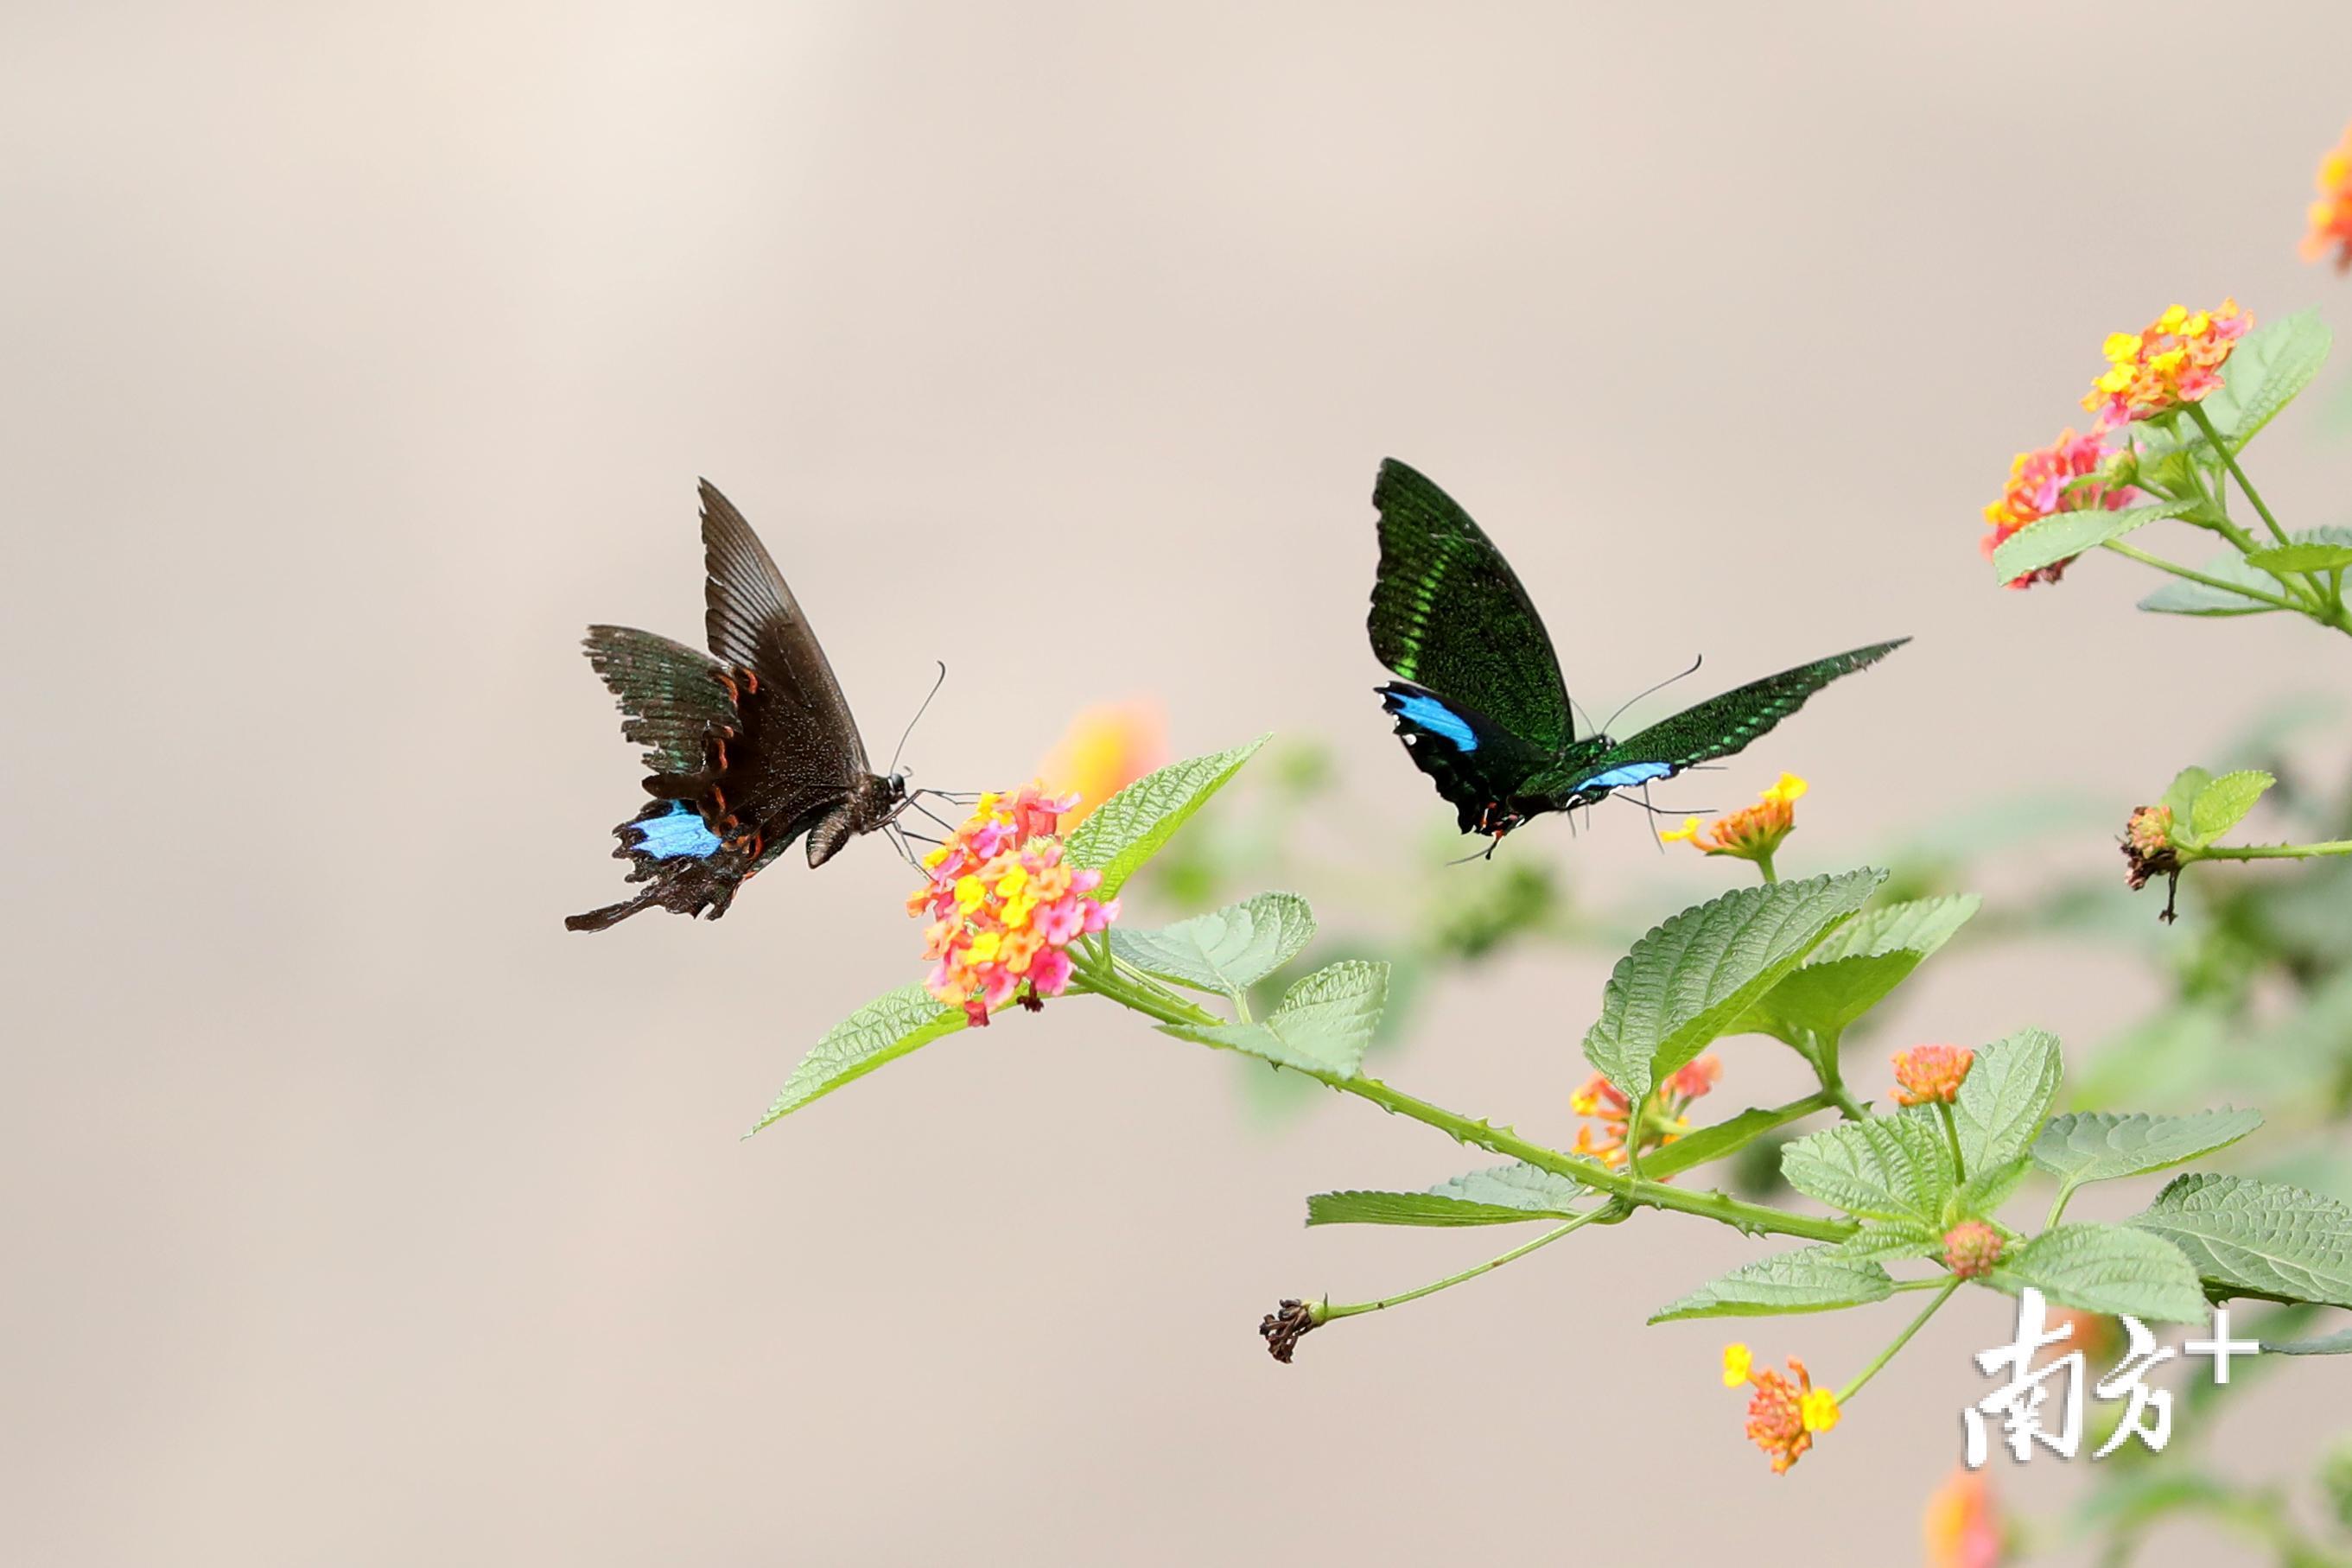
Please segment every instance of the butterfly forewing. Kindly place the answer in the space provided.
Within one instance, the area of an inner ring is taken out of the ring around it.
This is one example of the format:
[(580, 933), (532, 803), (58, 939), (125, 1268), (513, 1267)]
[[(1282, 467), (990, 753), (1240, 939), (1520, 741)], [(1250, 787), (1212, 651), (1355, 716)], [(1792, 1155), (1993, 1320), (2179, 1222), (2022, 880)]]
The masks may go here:
[(1381, 468), (1372, 499), (1378, 511), (1381, 557), (1368, 626), (1374, 653), (1387, 668), (1540, 753), (1557, 752), (1575, 738), (1570, 700), (1544, 622), (1506, 559), (1466, 513), (1429, 478), (1391, 458)]
[(700, 483), (706, 567), (706, 632), (712, 653), (726, 663), (748, 669), (810, 715), (817, 731), (833, 739), (854, 777), (869, 771), (857, 726), (817, 637), (768, 551), (733, 505), (706, 479)]
[(1735, 754), (1798, 710), (1811, 695), (1842, 676), (1867, 667), (1910, 640), (1902, 638), (1821, 659), (1748, 684), (1677, 713), (1617, 744), (1594, 761), (1571, 788), (1622, 788), (1671, 776), (1696, 763)]

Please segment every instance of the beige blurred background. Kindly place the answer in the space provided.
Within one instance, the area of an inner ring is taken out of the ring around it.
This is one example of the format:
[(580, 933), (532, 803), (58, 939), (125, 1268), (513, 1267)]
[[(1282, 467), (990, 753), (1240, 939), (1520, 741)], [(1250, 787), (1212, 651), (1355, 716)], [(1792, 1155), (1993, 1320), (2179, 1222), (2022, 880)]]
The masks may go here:
[[(1490, 525), (1546, 609), (1580, 698), (1609, 705), (1705, 652), (1719, 685), (1886, 634), (1918, 643), (1751, 749), (1696, 804), (1738, 805), (1785, 766), (1813, 779), (1796, 859), (1810, 871), (2028, 778), (2134, 804), (2234, 727), (2216, 705), (2331, 681), (2306, 627), (2136, 617), (2147, 580), (2095, 561), (2055, 591), (1998, 592), (1977, 554), (1978, 516), (2015, 450), (2056, 434), (2111, 330), (2231, 292), (2264, 317), (2347, 296), (2294, 256), (2311, 168), (2352, 110), (2344, 7), (1941, 7), (13, 5), (0, 18), (0, 482), (6, 498), (7, 1076), (0, 1103), (0, 1551), (27, 1564), (1416, 1562), (1739, 1550), (1745, 1562), (1904, 1563), (2004, 1313), (1990, 1298), (1946, 1315), (1794, 1476), (1769, 1478), (1714, 1373), (1718, 1326), (1642, 1327), (1648, 1309), (1749, 1250), (1737, 1237), (1664, 1218), (1590, 1236), (1474, 1287), (1318, 1337), (1277, 1368), (1252, 1331), (1279, 1294), (1381, 1295), (1487, 1254), (1489, 1236), (1301, 1230), (1301, 1195), (1330, 1186), (1423, 1184), (1477, 1162), (1423, 1129), (1328, 1100), (1287, 1121), (1253, 1115), (1234, 1066), (1085, 1005), (951, 1040), (747, 1143), (737, 1140), (818, 1031), (919, 969), (903, 869), (881, 844), (763, 878), (718, 925), (651, 916), (589, 939), (559, 918), (617, 894), (607, 829), (635, 806), (636, 767), (575, 641), (592, 618), (697, 630), (693, 479), (710, 475), (762, 528), (883, 753), (944, 655), (955, 675), (911, 751), (929, 783), (1017, 779), (1085, 703), (1157, 693), (1181, 753), (1272, 729), (1328, 738), (1385, 831), (1356, 847), (1381, 872), (1443, 813), (1369, 696), (1370, 479), (1384, 453), (1425, 466)], [(1604, 966), (1532, 954), (1444, 986), (1382, 1071), (1420, 1092), (1561, 1138)], [(2137, 1010), (2135, 967), (2014, 949), (1922, 977), (1900, 1028), (1969, 1041), (2039, 1022), (2085, 1042)], [(1511, 842), (1654, 918), (1699, 882), (1621, 810), (1579, 841), (1549, 822)], [(2310, 523), (2343, 522), (2327, 384), (2264, 443), (2263, 488)], [(2332, 1363), (2227, 1410), (2250, 1469), (2334, 1428), (2347, 1375)], [(1768, 1324), (1758, 1343), (1848, 1373), (1896, 1322), (1872, 1314)], [(2113, 844), (2088, 834), (2053, 852), (2105, 873)], [(2043, 1464), (2011, 1494), (2055, 1498), (2075, 1480)]]

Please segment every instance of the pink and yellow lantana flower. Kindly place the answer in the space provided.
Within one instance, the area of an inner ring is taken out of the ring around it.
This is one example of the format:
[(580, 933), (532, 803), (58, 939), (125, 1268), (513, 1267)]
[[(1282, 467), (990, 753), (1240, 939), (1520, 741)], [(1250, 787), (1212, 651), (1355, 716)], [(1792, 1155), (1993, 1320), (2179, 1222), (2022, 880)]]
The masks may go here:
[(2103, 347), (2109, 364), (2083, 400), (2083, 406), (2099, 416), (2100, 426), (2112, 427), (2168, 414), (2185, 404), (2200, 402), (2222, 383), (2219, 371), (2253, 320), (2231, 298), (2214, 310), (2191, 312), (2176, 303), (2141, 332), (2111, 334)]
[[(1982, 537), (1981, 547), (1988, 561), (2000, 544), (2023, 528), (2055, 514), (2091, 509), (2120, 510), (2140, 498), (2131, 486), (2113, 483), (2113, 469), (2101, 427), (2079, 435), (2070, 426), (2050, 446), (2016, 455), (2001, 497), (1986, 507), (1984, 514), (1991, 530)], [(2011, 580), (2008, 587), (2022, 590), (2034, 582), (2057, 582), (2071, 558)]]
[(1058, 820), (1075, 802), (1074, 796), (1046, 797), (1032, 785), (1011, 796), (982, 794), (971, 818), (950, 841), (923, 857), (929, 880), (908, 900), (909, 915), (929, 917), (924, 956), (935, 962), (926, 987), (941, 1003), (962, 1008), (972, 1024), (985, 1025), (990, 1011), (1020, 995), (1025, 1003), (1062, 993), (1073, 971), (1066, 949), (1078, 936), (1104, 930), (1117, 916), (1118, 901), (1096, 898), (1102, 873), (1064, 865)]
[(2309, 207), (2309, 230), (2300, 247), (2305, 260), (2323, 260), (2334, 250), (2334, 265), (2339, 273), (2352, 271), (2352, 127), (2347, 129), (2342, 141), (2323, 158), (2316, 175), (2318, 197)]

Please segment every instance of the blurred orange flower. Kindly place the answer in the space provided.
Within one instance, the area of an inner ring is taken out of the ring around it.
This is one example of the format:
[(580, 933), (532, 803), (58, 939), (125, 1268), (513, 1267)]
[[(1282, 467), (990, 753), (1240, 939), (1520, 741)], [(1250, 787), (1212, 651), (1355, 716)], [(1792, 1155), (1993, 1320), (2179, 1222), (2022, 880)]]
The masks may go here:
[(1930, 1496), (1922, 1520), (1926, 1560), (1931, 1568), (1998, 1568), (2004, 1555), (2001, 1520), (1988, 1480), (1979, 1473), (1958, 1470)]
[(1062, 819), (1065, 831), (1085, 819), (1094, 809), (1128, 784), (1163, 765), (1168, 758), (1165, 713), (1156, 700), (1139, 699), (1087, 708), (1076, 716), (1037, 771), (1050, 794), (1077, 797), (1078, 804)]
[(2332, 247), (2337, 272), (2352, 271), (2352, 127), (2347, 129), (2342, 141), (2322, 159), (2315, 180), (2319, 196), (2309, 207), (2309, 231), (2302, 244), (2301, 254), (2307, 260), (2315, 261), (2326, 258)]

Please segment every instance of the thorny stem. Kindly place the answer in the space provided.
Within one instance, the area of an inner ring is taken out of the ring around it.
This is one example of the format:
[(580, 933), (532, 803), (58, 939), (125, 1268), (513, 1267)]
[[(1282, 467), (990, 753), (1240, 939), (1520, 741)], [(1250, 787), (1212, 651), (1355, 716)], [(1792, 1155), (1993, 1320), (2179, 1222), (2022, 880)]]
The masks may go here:
[(2287, 844), (2192, 848), (2185, 846), (2178, 848), (2177, 852), (2184, 865), (2204, 860), (2251, 861), (2258, 860), (2317, 858), (2352, 854), (2352, 840), (2339, 840), (2304, 844)]
[[(1826, 1242), (1843, 1241), (1858, 1228), (1853, 1221), (1797, 1215), (1718, 1193), (1685, 1190), (1533, 1143), (1507, 1128), (1472, 1119), (1394, 1088), (1379, 1079), (1285, 1061), (1284, 1068), (1443, 1131), (1457, 1142), (1503, 1155), (1633, 1204), (1694, 1215), (1754, 1233), (1774, 1233)], [(1230, 1022), (1150, 981), (1138, 982), (1090, 964), (1079, 968), (1072, 988), (1099, 995), (1162, 1022), (1188, 1028), (1215, 1029)]]
[(1318, 1325), (1336, 1319), (1382, 1310), (1416, 1300), (1478, 1277), (1528, 1254), (1615, 1210), (1622, 1215), (1623, 1205), (1601, 1204), (1521, 1245), (1468, 1269), (1412, 1290), (1374, 1301), (1339, 1305), (1322, 1301), (1309, 1309)]
[(1955, 1275), (1943, 1281), (1937, 1294), (1900, 1333), (1853, 1379), (1837, 1392), (1836, 1398), (1841, 1406), (1851, 1401), (1872, 1378), (1892, 1360), (1964, 1282), (1960, 1277)]

